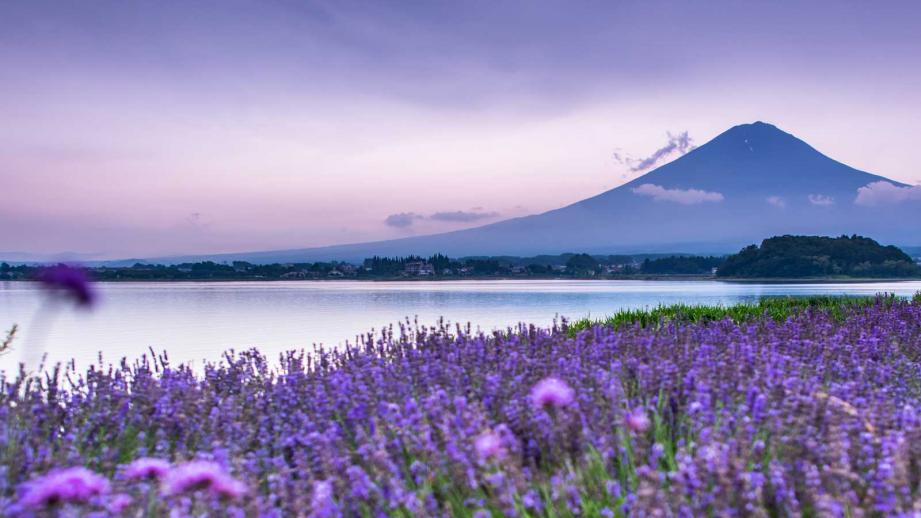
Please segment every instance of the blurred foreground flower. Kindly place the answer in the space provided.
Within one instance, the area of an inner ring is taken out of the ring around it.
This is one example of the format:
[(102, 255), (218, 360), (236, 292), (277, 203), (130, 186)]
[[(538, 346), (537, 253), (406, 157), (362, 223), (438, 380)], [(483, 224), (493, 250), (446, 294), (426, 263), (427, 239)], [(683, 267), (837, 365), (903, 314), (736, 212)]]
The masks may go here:
[(168, 473), (164, 481), (163, 490), (166, 495), (173, 496), (194, 491), (205, 490), (215, 496), (226, 498), (237, 498), (242, 496), (247, 492), (244, 484), (231, 477), (217, 463), (205, 461), (192, 461), (175, 468)]
[(630, 431), (637, 433), (645, 432), (650, 426), (650, 421), (645, 412), (642, 408), (637, 408), (627, 414), (625, 418), (625, 424)]
[(47, 289), (63, 298), (70, 300), (82, 307), (91, 307), (96, 301), (96, 293), (87, 274), (83, 269), (62, 264), (42, 269), (36, 279)]
[(558, 407), (566, 406), (572, 403), (574, 399), (574, 391), (567, 383), (559, 379), (550, 377), (539, 382), (531, 389), (531, 398), (535, 407), (542, 408), (547, 406)]
[[(35, 278), (49, 294), (49, 302), (53, 302), (57, 299), (73, 302), (77, 307), (90, 308), (94, 305), (97, 299), (97, 294), (86, 272), (80, 268), (63, 264), (42, 269)], [(29, 334), (23, 349), (23, 364), (29, 369), (36, 368), (41, 369), (44, 347), (43, 342), (50, 331), (52, 320), (60, 307), (54, 304), (44, 304), (38, 310), (29, 328)]]
[(26, 484), (26, 491), (20, 503), (25, 509), (38, 509), (49, 508), (59, 504), (76, 503), (86, 503), (92, 498), (106, 493), (109, 488), (108, 480), (83, 467), (75, 467), (53, 471)]
[(127, 509), (133, 502), (132, 498), (128, 495), (123, 493), (119, 493), (111, 497), (111, 498), (107, 506), (108, 510), (113, 514), (120, 515), (126, 511)]
[(125, 470), (125, 476), (131, 480), (159, 480), (164, 478), (169, 472), (171, 467), (169, 462), (161, 459), (153, 458), (141, 458), (134, 461), (127, 466)]
[(503, 446), (501, 437), (496, 432), (485, 432), (477, 437), (474, 442), (475, 449), (480, 458), (485, 460), (486, 459), (496, 457), (501, 458), (505, 452)]
[(333, 492), (333, 485), (328, 481), (322, 480), (315, 483), (311, 502), (312, 512), (309, 516), (313, 518), (332, 518), (340, 515), (338, 507), (335, 502)]

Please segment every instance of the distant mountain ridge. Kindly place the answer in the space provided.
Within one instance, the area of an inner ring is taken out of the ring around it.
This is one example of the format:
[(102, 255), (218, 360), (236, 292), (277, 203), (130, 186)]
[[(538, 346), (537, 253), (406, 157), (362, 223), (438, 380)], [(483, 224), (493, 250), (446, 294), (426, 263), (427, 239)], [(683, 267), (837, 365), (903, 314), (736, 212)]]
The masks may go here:
[(863, 234), (888, 244), (921, 245), (921, 230), (916, 222), (921, 221), (921, 192), (908, 185), (858, 170), (831, 159), (794, 136), (762, 121), (733, 127), (693, 151), (626, 184), (559, 209), (454, 232), (374, 242), (301, 249), (152, 259), (152, 263), (203, 260), (241, 260), (257, 263), (314, 261), (321, 260), (356, 260), (375, 255), (388, 256), (443, 253), (452, 256), (557, 254), (567, 252), (612, 253), (667, 252), (710, 253), (731, 252), (769, 236), (788, 234), (822, 235)]

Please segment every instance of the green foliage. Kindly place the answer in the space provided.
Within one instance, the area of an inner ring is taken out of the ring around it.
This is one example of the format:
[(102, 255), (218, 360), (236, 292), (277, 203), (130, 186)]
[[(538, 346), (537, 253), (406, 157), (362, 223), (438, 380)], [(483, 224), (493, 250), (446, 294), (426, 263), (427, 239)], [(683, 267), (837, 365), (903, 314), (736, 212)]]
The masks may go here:
[(723, 257), (685, 256), (671, 256), (669, 257), (651, 259), (649, 258), (645, 259), (641, 265), (640, 270), (643, 274), (686, 274), (693, 275), (710, 274), (714, 267), (719, 267), (724, 261)]
[(871, 239), (858, 236), (843, 236), (836, 238), (817, 236), (793, 236), (788, 235), (765, 239), (760, 246), (752, 245), (729, 257), (719, 268), (717, 275), (725, 277), (778, 278), (845, 276), (864, 278), (874, 277), (893, 278), (921, 276), (921, 267), (915, 264), (910, 257), (897, 247), (883, 246)]
[[(617, 327), (624, 327), (635, 325), (642, 327), (660, 327), (671, 322), (692, 323), (699, 323), (729, 319), (736, 323), (747, 322), (765, 316), (781, 321), (799, 312), (809, 309), (827, 312), (838, 319), (843, 319), (848, 312), (858, 308), (878, 304), (889, 304), (896, 299), (892, 294), (880, 297), (814, 296), (806, 297), (771, 297), (762, 299), (753, 304), (740, 304), (728, 306), (714, 305), (688, 305), (684, 304), (662, 305), (652, 309), (625, 309), (601, 320), (584, 319), (571, 323), (568, 328), (571, 335), (598, 325)], [(918, 301), (920, 293), (915, 296)]]
[(587, 254), (581, 253), (583, 254), (576, 254), (569, 258), (566, 264), (568, 270), (577, 271), (593, 271), (597, 269), (599, 265), (598, 260)]
[(472, 268), (474, 273), (480, 275), (490, 275), (498, 273), (500, 270), (501, 266), (498, 260), (492, 259), (472, 259), (465, 261), (465, 266)]
[(410, 255), (406, 257), (382, 257), (376, 256), (363, 260), (363, 267), (382, 274), (387, 274), (396, 275), (403, 271), (407, 263), (414, 262), (424, 261), (425, 259), (419, 256)]

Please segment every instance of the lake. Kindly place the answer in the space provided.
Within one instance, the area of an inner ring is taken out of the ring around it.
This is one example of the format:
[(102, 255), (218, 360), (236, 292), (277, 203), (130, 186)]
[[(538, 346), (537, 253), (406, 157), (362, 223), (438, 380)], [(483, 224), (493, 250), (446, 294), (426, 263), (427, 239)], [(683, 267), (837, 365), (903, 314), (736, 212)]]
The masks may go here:
[(202, 360), (218, 360), (223, 350), (257, 347), (272, 357), (283, 350), (308, 348), (320, 343), (333, 347), (355, 339), (356, 335), (416, 316), (420, 323), (433, 324), (441, 316), (452, 322), (471, 322), (485, 331), (525, 322), (548, 326), (558, 316), (569, 318), (601, 317), (621, 309), (682, 302), (690, 304), (728, 304), (754, 301), (764, 296), (826, 294), (872, 295), (883, 291), (907, 297), (921, 290), (921, 281), (901, 282), (799, 284), (744, 284), (713, 281), (615, 281), (505, 280), (495, 281), (387, 282), (354, 281), (304, 282), (137, 283), (100, 283), (101, 301), (92, 311), (47, 306), (44, 294), (36, 284), (23, 282), (0, 282), (0, 328), (4, 331), (17, 322), (23, 331), (16, 341), (17, 349), (0, 359), (0, 369), (10, 370), (21, 360), (24, 349), (42, 349), (54, 361), (76, 360), (80, 365), (95, 361), (100, 351), (106, 361), (138, 357), (149, 349), (168, 352), (172, 362), (182, 361), (200, 365)]

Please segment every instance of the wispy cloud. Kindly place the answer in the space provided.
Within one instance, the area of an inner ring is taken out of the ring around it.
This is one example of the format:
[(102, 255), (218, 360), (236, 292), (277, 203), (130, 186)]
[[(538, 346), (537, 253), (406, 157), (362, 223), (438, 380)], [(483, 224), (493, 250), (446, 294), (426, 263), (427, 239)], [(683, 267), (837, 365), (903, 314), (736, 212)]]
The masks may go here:
[(770, 204), (779, 208), (786, 208), (786, 201), (782, 197), (778, 196), (770, 196), (765, 200)]
[(496, 212), (458, 211), (446, 211), (444, 212), (436, 212), (430, 215), (429, 219), (437, 221), (452, 222), (472, 222), (496, 217), (500, 214)]
[(386, 225), (398, 228), (407, 228), (413, 225), (417, 220), (427, 220), (439, 222), (454, 223), (468, 223), (495, 218), (501, 215), (497, 212), (491, 211), (482, 211), (482, 207), (478, 207), (474, 210), (468, 211), (456, 210), (458, 211), (441, 211), (426, 215), (410, 212), (397, 213), (389, 215), (384, 221)]
[(897, 204), (908, 201), (921, 201), (921, 186), (907, 186), (901, 187), (885, 181), (877, 181), (866, 185), (857, 189), (857, 196), (854, 203), (858, 205), (871, 206)]
[(615, 160), (622, 164), (627, 165), (632, 172), (640, 172), (652, 168), (670, 155), (675, 154), (683, 155), (695, 148), (692, 144), (693, 140), (686, 131), (677, 134), (673, 134), (667, 131), (668, 140), (666, 144), (645, 158), (636, 158), (621, 154), (616, 151), (613, 155)]
[(650, 197), (657, 201), (663, 201), (689, 205), (707, 202), (720, 202), (724, 200), (724, 196), (720, 193), (695, 189), (683, 189), (677, 188), (671, 189), (655, 184), (643, 184), (631, 190), (637, 195)]
[(397, 228), (406, 228), (411, 226), (415, 220), (424, 218), (424, 216), (410, 212), (404, 212), (389, 215), (385, 218), (384, 223), (389, 226)]
[(820, 194), (809, 194), (808, 199), (811, 204), (818, 206), (830, 206), (834, 204), (834, 198), (826, 195)]

